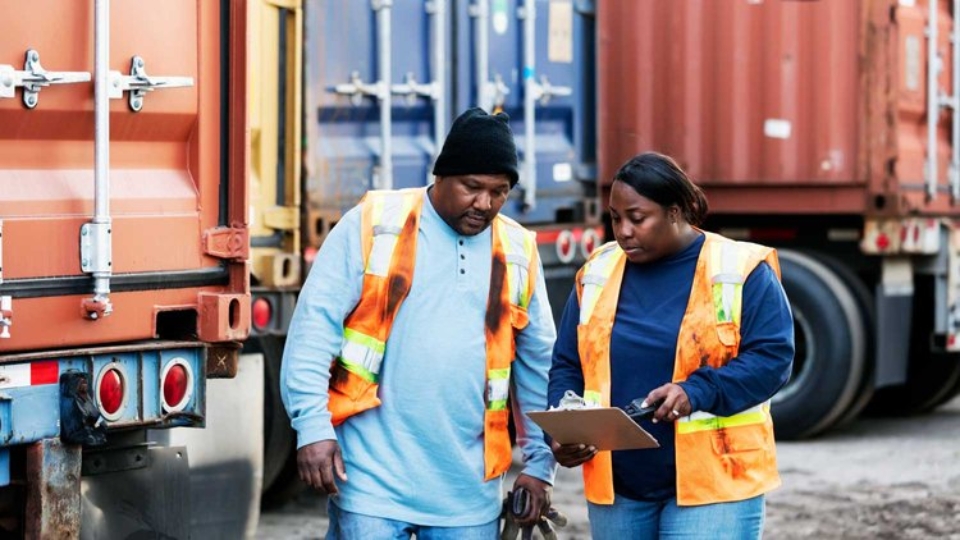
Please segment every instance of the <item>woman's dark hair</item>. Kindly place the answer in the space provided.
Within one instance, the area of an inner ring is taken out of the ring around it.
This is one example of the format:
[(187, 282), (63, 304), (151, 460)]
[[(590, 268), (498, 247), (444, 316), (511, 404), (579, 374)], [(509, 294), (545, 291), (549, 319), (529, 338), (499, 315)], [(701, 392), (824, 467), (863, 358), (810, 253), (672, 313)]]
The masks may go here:
[(633, 188), (639, 194), (666, 208), (675, 205), (679, 208), (685, 220), (693, 226), (700, 226), (704, 221), (708, 211), (708, 202), (701, 189), (695, 185), (673, 159), (665, 155), (654, 152), (646, 152), (633, 157), (618, 169), (613, 181), (621, 181)]

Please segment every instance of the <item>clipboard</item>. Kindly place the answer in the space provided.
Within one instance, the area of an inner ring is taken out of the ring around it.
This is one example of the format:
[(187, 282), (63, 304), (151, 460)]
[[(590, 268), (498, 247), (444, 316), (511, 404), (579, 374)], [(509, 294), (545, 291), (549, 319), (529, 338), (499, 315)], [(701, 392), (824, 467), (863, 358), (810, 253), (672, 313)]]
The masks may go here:
[(600, 451), (656, 448), (660, 446), (656, 439), (631, 419), (622, 409), (615, 407), (607, 408), (559, 409), (547, 411), (530, 412), (526, 415), (537, 424), (557, 442), (563, 444), (572, 444), (581, 443), (596, 446)]

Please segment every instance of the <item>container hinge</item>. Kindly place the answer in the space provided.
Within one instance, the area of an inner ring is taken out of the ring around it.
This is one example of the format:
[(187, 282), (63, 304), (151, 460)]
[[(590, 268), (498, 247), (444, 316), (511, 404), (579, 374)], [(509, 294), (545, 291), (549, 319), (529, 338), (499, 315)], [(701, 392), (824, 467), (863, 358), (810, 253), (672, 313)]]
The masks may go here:
[(112, 272), (111, 249), (112, 225), (108, 223), (100, 223), (88, 222), (81, 226), (80, 252), (81, 256), (81, 270), (85, 273)]
[(192, 87), (194, 83), (193, 77), (177, 76), (148, 76), (145, 70), (145, 61), (139, 56), (133, 56), (131, 60), (130, 76), (125, 76), (118, 71), (111, 71), (109, 85), (109, 99), (121, 99), (124, 92), (130, 92), (129, 99), (129, 108), (135, 112), (139, 112), (143, 106), (143, 100), (147, 93), (157, 89), (183, 87)]
[(404, 83), (392, 85), (391, 91), (394, 95), (403, 96), (408, 105), (413, 105), (418, 97), (422, 96), (434, 100), (439, 99), (440, 95), (439, 87), (436, 82), (422, 84), (418, 83), (413, 72), (408, 72), (405, 77)]
[(528, 82), (529, 89), (533, 94), (534, 100), (538, 100), (540, 104), (544, 106), (548, 104), (551, 98), (555, 96), (560, 97), (568, 97), (572, 95), (572, 88), (565, 86), (553, 86), (545, 75), (541, 75), (539, 84), (531, 78)]
[(350, 81), (347, 83), (339, 84), (334, 87), (334, 92), (338, 94), (348, 96), (353, 105), (359, 106), (365, 96), (371, 96), (379, 100), (385, 99), (388, 94), (387, 87), (382, 81), (378, 81), (371, 83), (365, 83), (361, 78), (359, 72), (355, 71), (351, 73)]
[(0, 65), (0, 98), (14, 98), (16, 87), (23, 87), (23, 103), (29, 110), (36, 107), (41, 89), (50, 85), (65, 84), (71, 84), (91, 81), (91, 74), (87, 72), (59, 72), (47, 71), (41, 66), (39, 52), (32, 49), (26, 51), (23, 71), (16, 70), (10, 65)]
[(300, 216), (298, 207), (278, 206), (266, 210), (263, 217), (265, 226), (277, 230), (290, 231), (299, 228), (299, 220)]
[(248, 260), (249, 254), (249, 233), (247, 228), (233, 227), (218, 227), (204, 231), (203, 238), (204, 254), (223, 259), (242, 261)]

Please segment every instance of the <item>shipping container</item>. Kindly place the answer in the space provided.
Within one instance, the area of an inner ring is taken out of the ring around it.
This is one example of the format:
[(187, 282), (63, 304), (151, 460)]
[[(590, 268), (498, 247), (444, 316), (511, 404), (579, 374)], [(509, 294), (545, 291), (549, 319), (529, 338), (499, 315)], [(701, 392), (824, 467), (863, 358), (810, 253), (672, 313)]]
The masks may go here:
[(0, 5), (0, 284), (0, 509), (2, 536), (20, 533), (32, 538), (76, 538), (80, 535), (82, 482), (84, 536), (126, 536), (145, 529), (174, 538), (189, 535), (188, 463), (183, 448), (148, 444), (147, 429), (205, 425), (206, 378), (232, 376), (237, 368), (239, 341), (247, 337), (250, 321), (247, 212), (246, 62), (245, 1), (182, 0), (154, 3), (46, 0), (29, 3), (1, 0)]
[[(551, 307), (557, 320), (573, 287), (573, 275), (591, 251), (603, 242), (596, 183), (595, 17), (591, 3), (568, 0), (437, 0), (349, 1), (320, 0), (313, 2), (264, 2), (264, 7), (255, 70), (261, 73), (260, 86), (251, 90), (253, 157), (253, 328), (246, 349), (263, 353), (268, 386), (265, 391), (264, 505), (279, 503), (296, 491), (295, 433), (290, 429), (276, 389), (285, 333), (300, 284), (319, 245), (338, 221), (369, 190), (428, 186), (433, 180), (431, 168), (453, 119), (472, 105), (509, 114), (521, 161), (520, 181), (502, 212), (536, 231)], [(303, 147), (299, 147), (300, 93), (293, 89), (302, 87)], [(302, 48), (303, 77), (300, 83), (298, 51)], [(297, 232), (292, 225), (299, 214), (303, 229)]]
[(601, 0), (598, 4), (598, 154), (604, 205), (617, 167), (637, 153), (654, 150), (672, 156), (706, 192), (711, 206), (707, 229), (778, 247), (781, 255), (784, 286), (794, 308), (798, 348), (792, 379), (773, 401), (778, 437), (796, 438), (818, 434), (861, 413), (910, 413), (930, 410), (960, 391), (960, 311), (958, 302), (960, 239), (955, 219), (960, 215), (960, 113), (957, 92), (959, 27), (953, 24), (958, 3), (945, 0), (864, 0), (818, 1), (777, 0), (717, 1), (678, 0), (669, 2)]

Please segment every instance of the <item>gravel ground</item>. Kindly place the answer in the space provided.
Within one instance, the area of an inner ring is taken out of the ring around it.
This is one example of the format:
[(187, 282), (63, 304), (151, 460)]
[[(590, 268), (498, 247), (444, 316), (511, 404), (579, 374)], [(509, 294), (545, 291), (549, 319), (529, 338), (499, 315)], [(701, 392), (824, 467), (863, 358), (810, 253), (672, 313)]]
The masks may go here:
[[(960, 402), (959, 398), (931, 414), (919, 417), (895, 419), (860, 419), (846, 427), (811, 441), (778, 443), (778, 451), (783, 487), (769, 495), (765, 536), (774, 539), (943, 539), (960, 540)], [(305, 493), (284, 507), (262, 514), (256, 538), (267, 540), (303, 540), (323, 538), (327, 525), (324, 498)], [(555, 506), (568, 515), (569, 524), (558, 532), (561, 539), (589, 539), (586, 509), (582, 494), (582, 482), (579, 471), (560, 470), (554, 496)]]

